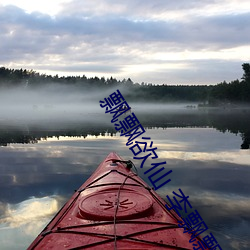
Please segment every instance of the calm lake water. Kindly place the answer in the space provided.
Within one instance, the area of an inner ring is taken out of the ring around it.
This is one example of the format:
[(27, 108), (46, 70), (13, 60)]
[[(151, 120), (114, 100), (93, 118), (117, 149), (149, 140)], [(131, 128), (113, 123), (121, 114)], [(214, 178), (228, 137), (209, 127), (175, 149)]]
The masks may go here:
[[(146, 161), (144, 168), (140, 170), (140, 160), (133, 160), (133, 154), (126, 145), (126, 139), (115, 133), (114, 127), (110, 122), (111, 118), (99, 107), (90, 111), (79, 112), (65, 109), (57, 112), (51, 106), (43, 107), (33, 106), (29, 111), (40, 115), (27, 117), (15, 115), (15, 117), (5, 115), (0, 121), (0, 239), (1, 249), (25, 249), (73, 193), (93, 172), (109, 152), (115, 151), (126, 160), (132, 160), (139, 171), (139, 176), (150, 184), (143, 172), (150, 167), (150, 160)], [(216, 109), (204, 110), (177, 105), (149, 106), (142, 108), (135, 104), (130, 104), (146, 131), (144, 136), (151, 137), (157, 149), (159, 161), (167, 161), (167, 168), (173, 170), (171, 174), (171, 182), (156, 191), (164, 200), (167, 195), (172, 196), (172, 191), (177, 191), (180, 187), (185, 194), (190, 196), (189, 200), (194, 208), (197, 209), (223, 249), (250, 249), (250, 152), (249, 148), (250, 134), (250, 113), (248, 109), (242, 110)]]

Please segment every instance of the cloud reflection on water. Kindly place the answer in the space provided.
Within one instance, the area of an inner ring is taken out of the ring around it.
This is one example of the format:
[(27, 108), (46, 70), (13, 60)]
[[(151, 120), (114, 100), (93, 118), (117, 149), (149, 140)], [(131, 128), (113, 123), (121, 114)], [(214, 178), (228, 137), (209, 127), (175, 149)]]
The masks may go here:
[[(250, 225), (250, 220), (248, 213), (250, 209), (249, 187), (250, 168), (246, 168), (250, 161), (249, 151), (236, 150), (234, 146), (239, 143), (241, 137), (226, 133), (221, 133), (213, 129), (205, 128), (175, 128), (171, 129), (149, 129), (145, 132), (154, 142), (154, 146), (158, 147), (157, 152), (159, 160), (167, 160), (166, 168), (172, 169), (171, 182), (157, 191), (163, 198), (180, 187), (189, 195), (193, 205), (200, 213), (211, 229), (216, 235), (217, 239), (225, 249), (249, 249), (250, 244), (248, 240)], [(2, 225), (1, 233), (3, 240), (10, 239), (11, 235), (16, 235), (16, 249), (21, 249), (28, 245), (33, 239), (28, 233), (32, 229), (38, 233), (50, 219), (50, 215), (46, 216), (42, 211), (46, 209), (46, 200), (49, 206), (56, 213), (56, 201), (60, 195), (68, 199), (74, 190), (80, 186), (91, 174), (110, 151), (115, 150), (125, 159), (132, 159), (137, 167), (141, 178), (148, 182), (143, 172), (150, 167), (150, 160), (146, 161), (144, 168), (140, 170), (140, 160), (133, 160), (131, 151), (125, 145), (125, 138), (118, 136), (106, 136), (79, 138), (69, 137), (52, 138), (45, 141), (41, 141), (34, 145), (30, 144), (26, 145), (12, 144), (7, 148), (1, 148), (0, 154), (1, 160), (0, 165), (1, 187), (0, 200), (0, 210), (3, 214), (0, 221)], [(40, 209), (36, 215), (35, 207), (45, 202)], [(27, 218), (32, 221), (29, 225), (21, 222)], [(30, 211), (35, 211), (36, 217), (29, 216)], [(29, 200), (32, 195), (37, 197)], [(14, 219), (18, 220), (15, 227)], [(21, 239), (25, 237), (25, 242)], [(40, 218), (40, 222), (36, 221)], [(33, 228), (37, 225), (37, 229)]]
[(160, 151), (158, 154), (159, 157), (168, 159), (182, 159), (186, 161), (190, 160), (205, 161), (214, 161), (244, 165), (250, 167), (250, 156), (248, 151), (234, 150), (230, 151), (221, 151), (216, 153), (214, 152), (194, 152), (174, 151)]
[[(33, 222), (33, 224), (36, 220), (40, 221), (43, 217), (47, 217), (54, 214), (59, 209), (57, 200), (53, 197), (49, 197), (37, 198), (34, 197), (17, 204), (8, 204), (5, 211), (5, 217), (0, 220), (0, 222), (9, 226), (10, 227), (15, 228), (13, 227), (18, 227), (24, 224), (30, 223), (31, 219)], [(33, 234), (32, 232), (28, 232)]]
[(34, 197), (16, 204), (5, 204), (5, 208), (4, 215), (1, 216), (0, 221), (0, 235), (1, 249), (22, 249), (25, 245), (29, 245), (33, 239), (37, 236), (47, 223), (54, 215), (58, 211), (61, 206), (61, 198), (56, 196), (37, 198)]

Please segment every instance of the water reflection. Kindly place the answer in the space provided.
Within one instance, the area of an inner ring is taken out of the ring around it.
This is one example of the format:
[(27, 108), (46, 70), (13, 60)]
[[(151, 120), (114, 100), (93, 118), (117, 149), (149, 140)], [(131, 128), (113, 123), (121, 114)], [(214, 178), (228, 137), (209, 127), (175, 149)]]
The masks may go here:
[[(175, 110), (163, 108), (164, 106), (155, 107), (146, 109), (136, 105), (133, 109), (145, 129), (149, 128), (194, 127), (208, 127), (216, 129), (223, 133), (227, 131), (241, 136), (242, 140), (239, 145), (239, 148), (244, 149), (249, 149), (250, 141), (250, 109), (238, 109), (234, 110), (214, 109), (194, 109), (190, 110), (185, 108), (173, 109)], [(114, 127), (110, 122), (109, 116), (101, 113), (87, 113), (83, 116), (76, 115), (70, 119), (64, 120), (58, 119), (43, 120), (28, 122), (24, 120), (17, 123), (10, 120), (9, 122), (0, 123), (0, 145), (5, 146), (11, 143), (21, 143), (25, 144), (30, 143), (36, 143), (40, 140), (50, 138), (55, 136), (60, 138), (60, 136), (83, 137), (90, 135), (96, 135), (94, 136), (105, 135), (107, 132), (113, 135), (117, 132)]]
[[(27, 130), (11, 128), (5, 130), (1, 127), (1, 137), (4, 133), (7, 147), (0, 147), (0, 235), (1, 249), (25, 249), (55, 213), (72, 194), (92, 173), (109, 152), (115, 150), (125, 159), (133, 160), (129, 148), (125, 146), (126, 140), (115, 133), (109, 119), (109, 123), (93, 123), (93, 125), (78, 123), (50, 123), (47, 128), (36, 125), (30, 126)], [(154, 145), (158, 147), (157, 152), (160, 161), (167, 161), (167, 168), (174, 170), (171, 174), (171, 182), (157, 191), (163, 198), (179, 188), (189, 195), (191, 204), (199, 211), (211, 231), (224, 249), (250, 249), (250, 194), (250, 170), (249, 166), (250, 158), (249, 150), (239, 150), (242, 143), (242, 133), (247, 133), (249, 122), (247, 117), (244, 122), (235, 116), (228, 118), (222, 117), (218, 114), (209, 115), (205, 112), (184, 114), (180, 111), (176, 113), (154, 114), (150, 118), (146, 112), (141, 112), (138, 116), (141, 122), (145, 122), (145, 127), (154, 127), (146, 130), (146, 134), (152, 138)], [(139, 174), (145, 181), (149, 183), (144, 173), (146, 169), (150, 168), (150, 160), (146, 161), (143, 169), (139, 168), (141, 162), (134, 160), (138, 168)], [(36, 143), (30, 144), (20, 144), (12, 138), (21, 138), (24, 134), (33, 138)]]
[(4, 204), (4, 210), (2, 215), (0, 219), (0, 235), (1, 249), (24, 249), (24, 247), (29, 245), (30, 239), (36, 237), (38, 230), (42, 230), (46, 224), (48, 219), (51, 219), (61, 206), (60, 202), (60, 197), (50, 196), (52, 197), (34, 198), (34, 197), (16, 204), (9, 204), (11, 203)]

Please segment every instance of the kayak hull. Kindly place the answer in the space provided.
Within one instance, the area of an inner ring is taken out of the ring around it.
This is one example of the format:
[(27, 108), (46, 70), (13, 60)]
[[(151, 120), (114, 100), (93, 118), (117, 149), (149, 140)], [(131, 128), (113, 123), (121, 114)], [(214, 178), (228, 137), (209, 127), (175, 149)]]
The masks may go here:
[(137, 176), (123, 160), (123, 159), (114, 152), (109, 154), (92, 175), (74, 194), (71, 198), (37, 237), (28, 249), (104, 249), (165, 249), (193, 249), (192, 245), (189, 241), (191, 237), (188, 233), (183, 234), (183, 228), (178, 227), (178, 223), (181, 219), (173, 210), (169, 211), (166, 208), (166, 202), (162, 199), (141, 179)]

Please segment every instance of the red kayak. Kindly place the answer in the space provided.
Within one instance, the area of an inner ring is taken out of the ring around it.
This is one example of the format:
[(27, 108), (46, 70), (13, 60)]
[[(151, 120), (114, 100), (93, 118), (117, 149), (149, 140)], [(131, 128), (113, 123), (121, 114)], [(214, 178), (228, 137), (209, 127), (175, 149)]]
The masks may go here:
[(177, 221), (182, 219), (172, 210), (168, 211), (166, 208), (166, 202), (162, 199), (140, 178), (131, 169), (132, 166), (130, 161), (125, 161), (115, 153), (110, 153), (93, 174), (76, 192), (32, 243), (28, 249), (101, 249), (121, 249), (125, 250), (140, 249), (193, 249), (193, 244), (188, 242), (192, 237), (187, 233), (183, 233), (184, 229), (179, 227)]

